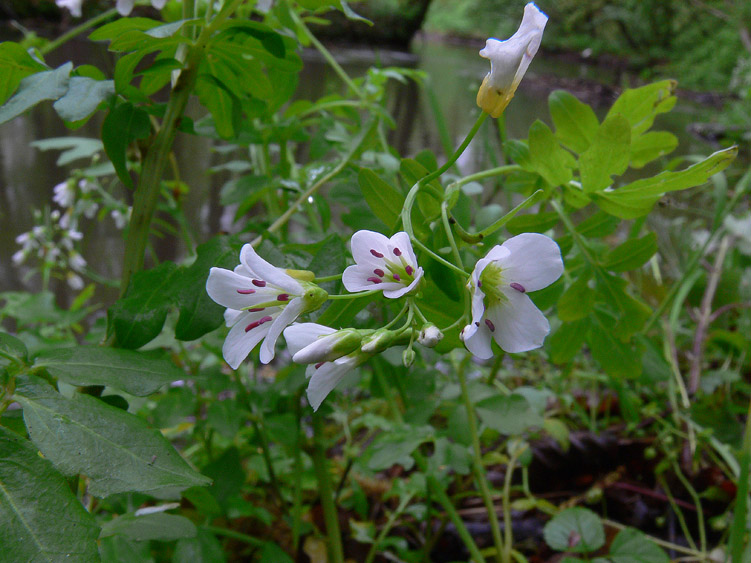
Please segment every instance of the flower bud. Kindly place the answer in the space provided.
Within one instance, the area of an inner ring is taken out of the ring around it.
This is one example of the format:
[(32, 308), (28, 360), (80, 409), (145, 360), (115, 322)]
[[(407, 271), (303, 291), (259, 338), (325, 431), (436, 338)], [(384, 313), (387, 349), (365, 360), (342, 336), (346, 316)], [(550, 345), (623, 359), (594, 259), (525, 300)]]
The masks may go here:
[(417, 340), (423, 346), (431, 348), (436, 346), (443, 338), (443, 334), (433, 323), (428, 323), (422, 327)]
[(414, 363), (416, 355), (415, 351), (411, 348), (408, 348), (403, 351), (402, 357), (403, 365), (408, 368)]
[(398, 334), (397, 332), (386, 329), (378, 329), (361, 345), (361, 351), (365, 353), (374, 354), (382, 352), (392, 346)]
[(359, 348), (362, 338), (360, 332), (354, 329), (344, 329), (319, 338), (310, 344), (300, 350), (293, 355), (293, 361), (297, 363), (306, 364), (316, 364), (322, 362), (332, 361), (348, 354)]

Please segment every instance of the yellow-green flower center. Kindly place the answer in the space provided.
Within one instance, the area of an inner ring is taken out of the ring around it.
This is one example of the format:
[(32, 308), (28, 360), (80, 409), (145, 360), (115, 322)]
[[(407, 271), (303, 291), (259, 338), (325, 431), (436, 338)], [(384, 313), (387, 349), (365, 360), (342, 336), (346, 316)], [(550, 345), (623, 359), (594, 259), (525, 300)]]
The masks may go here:
[(503, 270), (499, 265), (491, 262), (484, 269), (479, 278), (479, 287), (486, 296), (486, 306), (504, 303), (507, 299), (501, 289), (504, 283)]

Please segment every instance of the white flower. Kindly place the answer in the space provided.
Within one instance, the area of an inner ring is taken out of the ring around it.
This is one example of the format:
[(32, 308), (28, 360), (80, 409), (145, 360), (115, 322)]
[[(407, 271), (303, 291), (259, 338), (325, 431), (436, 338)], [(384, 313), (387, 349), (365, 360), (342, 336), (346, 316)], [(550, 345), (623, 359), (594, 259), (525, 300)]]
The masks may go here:
[(290, 350), (293, 354), (293, 361), (302, 364), (313, 364), (337, 359), (359, 348), (362, 340), (362, 334), (357, 329), (349, 329), (337, 330), (314, 323), (295, 323), (285, 329), (284, 334)]
[[(117, 0), (116, 7), (118, 12), (123, 16), (129, 15), (132, 10), (136, 0)], [(160, 10), (163, 8), (167, 0), (151, 0), (151, 4), (155, 9)]]
[(215, 302), (227, 308), (225, 319), (227, 326), (232, 327), (223, 346), (224, 359), (235, 370), (260, 341), (264, 340), (260, 353), (261, 363), (268, 363), (274, 358), (276, 341), (285, 327), (295, 321), (301, 313), (318, 309), (327, 298), (327, 293), (316, 285), (296, 280), (284, 270), (272, 265), (258, 255), (250, 244), (245, 244), (240, 253), (240, 265), (233, 271), (215, 267), (211, 269), (206, 288), (209, 295)]
[(120, 210), (116, 209), (111, 212), (111, 216), (115, 223), (117, 229), (122, 230), (126, 225), (129, 219), (131, 214), (132, 208), (129, 207), (125, 212)]
[(477, 96), (477, 102), (478, 106), (495, 118), (500, 116), (512, 98), (540, 45), (544, 28), (549, 18), (531, 2), (525, 6), (523, 18), (519, 28), (512, 37), (504, 41), (491, 38), (487, 40), (485, 48), (478, 53), (491, 61), (491, 70), (484, 79)]
[(423, 269), (419, 267), (407, 233), (401, 231), (390, 238), (376, 232), (361, 229), (352, 236), (351, 249), (356, 264), (346, 268), (343, 274), (342, 281), (346, 289), (351, 292), (357, 292), (375, 289), (382, 289), (385, 297), (398, 298), (414, 290), (423, 276)]
[(25, 250), (19, 250), (12, 255), (12, 261), (15, 265), (19, 265), (23, 263), (25, 261), (27, 254)]
[(67, 282), (70, 288), (76, 291), (80, 291), (84, 286), (84, 282), (81, 277), (76, 274), (72, 272), (68, 272), (67, 277)]
[(83, 0), (55, 0), (56, 4), (59, 8), (65, 8), (69, 10), (71, 14), (75, 17), (82, 17), (82, 4)]
[(303, 323), (289, 326), (284, 332), (288, 347), (293, 356), (293, 360), (300, 363), (310, 363), (305, 373), (310, 379), (307, 390), (308, 401), (316, 411), (326, 397), (351, 370), (365, 362), (371, 355), (360, 352), (357, 348), (358, 344), (354, 346), (354, 351), (350, 348), (351, 353), (343, 352), (341, 356), (334, 358), (330, 361), (316, 359), (337, 355), (333, 351), (337, 344), (350, 344), (351, 335), (335, 336), (339, 333), (349, 333), (357, 331), (338, 331), (332, 328), (314, 323)]
[(76, 271), (80, 272), (87, 266), (87, 261), (78, 253), (74, 251), (70, 253), (69, 258), (69, 264), (72, 269)]
[(485, 258), (478, 261), (467, 285), (472, 294), (472, 323), (464, 327), (461, 336), (468, 350), (477, 357), (485, 359), (492, 357), (491, 336), (504, 351), (511, 353), (523, 352), (540, 347), (550, 330), (548, 321), (525, 293), (547, 287), (558, 279), (564, 270), (559, 246), (549, 237), (534, 233), (526, 233), (514, 237), (490, 250)]
[(430, 323), (422, 327), (417, 339), (420, 344), (426, 347), (433, 348), (443, 339), (443, 334), (434, 324)]

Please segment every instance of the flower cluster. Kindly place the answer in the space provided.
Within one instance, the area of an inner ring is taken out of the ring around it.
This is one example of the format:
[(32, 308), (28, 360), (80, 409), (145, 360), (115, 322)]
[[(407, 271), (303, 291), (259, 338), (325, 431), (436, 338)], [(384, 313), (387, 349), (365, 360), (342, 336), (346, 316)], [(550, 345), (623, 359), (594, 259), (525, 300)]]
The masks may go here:
[[(55, 0), (56, 4), (58, 7), (67, 9), (75, 17), (81, 17), (83, 0)], [(116, 8), (119, 14), (123, 16), (129, 15), (133, 8), (136, 0), (117, 0), (116, 4)], [(155, 9), (160, 10), (166, 5), (167, 0), (151, 0), (151, 4)]]
[[(405, 360), (415, 357), (410, 345), (414, 340), (426, 347), (435, 347), (443, 337), (442, 331), (428, 321), (418, 330), (410, 320), (400, 329), (336, 329), (318, 324), (295, 322), (301, 314), (318, 309), (330, 296), (315, 284), (313, 272), (281, 269), (272, 265), (258, 255), (247, 243), (240, 252), (240, 263), (233, 271), (215, 267), (209, 273), (206, 290), (212, 299), (226, 308), (225, 319), (230, 330), (223, 347), (223, 356), (231, 368), (236, 369), (257, 345), (261, 344), (260, 361), (267, 364), (274, 358), (277, 339), (283, 333), (294, 362), (308, 365), (306, 372), (309, 379), (307, 394), (311, 406), (316, 409), (348, 372), (391, 346), (409, 344)], [(507, 352), (521, 352), (540, 347), (549, 331), (548, 321), (525, 293), (547, 287), (561, 275), (563, 267), (560, 251), (556, 243), (547, 236), (530, 233), (514, 237), (490, 250), (486, 256), (478, 261), (467, 285), (471, 295), (472, 321), (460, 333), (468, 351), (481, 358), (492, 357), (491, 339)], [(351, 249), (355, 264), (346, 268), (342, 275), (343, 284), (349, 292), (382, 291), (385, 297), (393, 299), (418, 295), (425, 272), (418, 264), (408, 235), (401, 231), (390, 238), (372, 231), (358, 231), (352, 236)]]

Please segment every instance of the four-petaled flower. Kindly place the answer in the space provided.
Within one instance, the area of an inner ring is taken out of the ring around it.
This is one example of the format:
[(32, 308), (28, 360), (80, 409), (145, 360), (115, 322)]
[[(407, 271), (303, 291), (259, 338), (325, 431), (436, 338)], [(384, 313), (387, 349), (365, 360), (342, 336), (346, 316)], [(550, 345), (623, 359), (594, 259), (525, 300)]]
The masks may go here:
[(353, 235), (351, 241), (351, 250), (356, 264), (345, 269), (341, 280), (349, 292), (358, 292), (376, 289), (382, 290), (386, 298), (398, 298), (416, 289), (423, 275), (423, 269), (419, 267), (407, 233), (403, 232), (396, 233), (390, 239), (379, 233), (362, 229)]
[(563, 264), (559, 247), (552, 239), (544, 235), (533, 233), (524, 233), (510, 239), (490, 250), (485, 258), (478, 261), (467, 285), (472, 294), (472, 322), (462, 330), (461, 336), (468, 350), (477, 357), (485, 359), (492, 357), (491, 338), (505, 351), (511, 353), (523, 352), (540, 347), (550, 330), (549, 322), (526, 294), (546, 287), (558, 279), (563, 271)]
[(215, 302), (227, 308), (225, 318), (227, 326), (232, 327), (223, 346), (223, 357), (232, 368), (236, 369), (261, 340), (265, 339), (260, 349), (260, 361), (267, 364), (274, 358), (276, 341), (285, 327), (295, 321), (300, 314), (319, 308), (327, 300), (327, 293), (316, 285), (296, 279), (283, 270), (272, 265), (258, 255), (250, 244), (245, 244), (240, 253), (240, 264), (232, 271), (217, 267), (211, 268), (206, 287), (209, 295)]
[(512, 98), (540, 45), (544, 28), (548, 19), (546, 15), (538, 9), (534, 3), (530, 2), (525, 6), (523, 18), (519, 28), (513, 36), (504, 41), (491, 38), (487, 40), (485, 48), (480, 51), (481, 56), (491, 61), (491, 70), (484, 79), (477, 96), (477, 102), (478, 106), (495, 118), (500, 116)]

